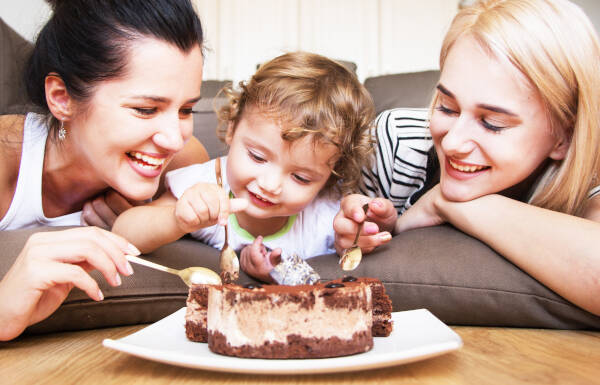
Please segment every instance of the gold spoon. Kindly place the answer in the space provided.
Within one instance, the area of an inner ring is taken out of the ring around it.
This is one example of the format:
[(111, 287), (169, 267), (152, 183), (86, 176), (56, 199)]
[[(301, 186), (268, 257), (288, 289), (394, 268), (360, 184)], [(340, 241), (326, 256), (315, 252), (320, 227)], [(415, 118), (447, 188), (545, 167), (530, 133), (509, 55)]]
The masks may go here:
[(138, 257), (130, 255), (125, 256), (128, 261), (162, 271), (177, 275), (184, 281), (186, 285), (191, 287), (194, 284), (208, 284), (221, 285), (221, 278), (213, 271), (207, 268), (201, 267), (190, 267), (180, 270), (175, 269), (160, 265)]
[[(360, 263), (362, 258), (362, 250), (358, 247), (357, 243), (361, 232), (363, 227), (364, 221), (359, 224), (357, 232), (353, 243), (351, 247), (344, 250), (343, 254), (339, 261), (339, 263), (344, 271), (350, 271), (356, 269)], [(362, 206), (365, 216), (369, 208), (368, 204)]]
[[(222, 246), (220, 257), (220, 276), (224, 283), (229, 283), (233, 282), (239, 278), (239, 260), (235, 252), (228, 244), (228, 228), (226, 223), (224, 227), (225, 234), (223, 248)], [(221, 159), (217, 158), (215, 162), (215, 169), (217, 182), (218, 186), (222, 188), (222, 182)]]

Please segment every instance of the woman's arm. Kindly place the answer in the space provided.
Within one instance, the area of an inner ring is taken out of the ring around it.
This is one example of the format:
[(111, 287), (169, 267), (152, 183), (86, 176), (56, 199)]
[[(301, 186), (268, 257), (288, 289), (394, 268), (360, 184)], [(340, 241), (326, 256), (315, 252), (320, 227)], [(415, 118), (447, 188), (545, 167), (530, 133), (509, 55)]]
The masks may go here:
[(598, 251), (600, 236), (600, 223), (587, 218), (600, 218), (599, 198), (594, 198), (585, 219), (537, 207), (495, 194), (482, 197), (466, 202), (452, 202), (444, 199), (437, 186), (422, 198), (397, 221), (396, 230), (401, 231), (410, 228), (427, 226), (443, 222), (448, 222), (468, 234), (482, 241), (552, 290), (571, 302), (596, 315), (600, 315), (600, 255)]

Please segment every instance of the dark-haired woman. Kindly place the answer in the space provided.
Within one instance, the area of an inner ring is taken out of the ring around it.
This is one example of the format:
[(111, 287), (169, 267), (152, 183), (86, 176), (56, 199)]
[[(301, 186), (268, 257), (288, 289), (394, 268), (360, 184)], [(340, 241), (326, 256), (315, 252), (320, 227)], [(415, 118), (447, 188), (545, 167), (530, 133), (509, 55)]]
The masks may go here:
[[(54, 14), (40, 33), (25, 72), (26, 87), (31, 100), (44, 113), (0, 117), (0, 230), (42, 226), (78, 225), (82, 223), (110, 227), (117, 214), (130, 206), (129, 202), (146, 200), (155, 196), (164, 170), (207, 160), (206, 150), (192, 137), (192, 106), (199, 99), (203, 64), (201, 24), (189, 0), (130, 0), (98, 1), (70, 0), (53, 2)], [(98, 268), (111, 286), (121, 284), (120, 274), (129, 275), (133, 272), (124, 255), (140, 253), (123, 238), (97, 227), (81, 227), (64, 231), (33, 234), (0, 284), (0, 341), (17, 337), (26, 327), (47, 317), (60, 305), (72, 287), (77, 286), (95, 300), (102, 300), (103, 296), (97, 284), (86, 272)]]

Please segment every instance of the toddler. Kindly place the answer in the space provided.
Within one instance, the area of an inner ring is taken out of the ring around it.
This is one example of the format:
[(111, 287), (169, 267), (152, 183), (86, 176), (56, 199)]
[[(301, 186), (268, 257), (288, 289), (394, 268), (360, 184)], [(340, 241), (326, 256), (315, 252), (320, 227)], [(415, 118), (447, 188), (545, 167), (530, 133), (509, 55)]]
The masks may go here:
[(248, 83), (240, 82), (240, 89), (225, 88), (230, 103), (219, 111), (219, 134), (229, 147), (228, 155), (220, 159), (223, 183), (221, 189), (216, 183), (215, 160), (175, 170), (165, 175), (168, 191), (158, 199), (144, 206), (135, 207), (121, 214), (115, 223), (113, 231), (122, 235), (145, 253), (188, 234), (220, 250), (224, 242), (224, 224), (228, 224), (228, 244), (240, 254), (240, 266), (249, 275), (264, 281), (271, 281), (269, 273), (282, 255), (296, 254), (304, 259), (323, 254), (335, 252), (333, 222), (342, 195), (356, 190), (361, 179), (361, 169), (369, 158), (372, 147), (370, 128), (373, 120), (373, 105), (369, 94), (353, 74), (336, 62), (315, 54), (297, 52), (282, 55), (262, 65)]

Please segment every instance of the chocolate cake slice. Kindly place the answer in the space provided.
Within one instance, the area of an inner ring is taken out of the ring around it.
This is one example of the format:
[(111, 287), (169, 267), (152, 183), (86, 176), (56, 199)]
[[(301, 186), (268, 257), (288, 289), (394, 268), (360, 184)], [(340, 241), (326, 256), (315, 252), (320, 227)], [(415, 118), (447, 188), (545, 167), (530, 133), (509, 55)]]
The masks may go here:
[(208, 341), (206, 328), (207, 324), (208, 289), (210, 285), (198, 284), (190, 288), (186, 304), (185, 325), (186, 335), (189, 340), (196, 342), (206, 342)]
[(213, 286), (209, 287), (207, 319), (208, 344), (210, 350), (218, 354), (252, 358), (317, 358), (343, 356), (369, 351), (373, 347), (372, 331), (372, 311), (371, 286), (362, 281), (293, 286), (275, 285), (253, 285), (246, 287), (231, 285)]

